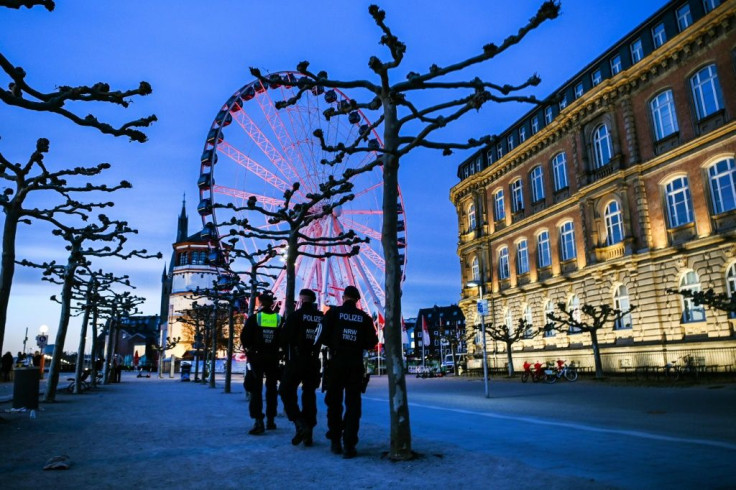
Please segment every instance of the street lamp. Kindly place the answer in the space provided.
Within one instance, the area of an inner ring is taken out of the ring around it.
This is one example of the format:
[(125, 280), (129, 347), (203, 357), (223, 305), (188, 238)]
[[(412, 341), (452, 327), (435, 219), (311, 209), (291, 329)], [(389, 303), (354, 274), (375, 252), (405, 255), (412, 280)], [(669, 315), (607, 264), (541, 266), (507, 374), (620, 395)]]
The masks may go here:
[(45, 351), (48, 341), (48, 336), (49, 328), (46, 324), (39, 326), (39, 334), (37, 337), (37, 344), (40, 349), (41, 354), (40, 367), (40, 376), (42, 380), (44, 376), (45, 362)]
[(479, 293), (479, 298), (477, 304), (477, 310), (480, 315), (481, 319), (482, 345), (482, 353), (483, 357), (482, 359), (485, 397), (489, 398), (488, 373), (487, 355), (486, 336), (486, 332), (484, 318), (487, 308), (487, 303), (484, 303), (483, 298), (482, 282), (474, 280), (467, 283), (467, 287), (478, 287)]

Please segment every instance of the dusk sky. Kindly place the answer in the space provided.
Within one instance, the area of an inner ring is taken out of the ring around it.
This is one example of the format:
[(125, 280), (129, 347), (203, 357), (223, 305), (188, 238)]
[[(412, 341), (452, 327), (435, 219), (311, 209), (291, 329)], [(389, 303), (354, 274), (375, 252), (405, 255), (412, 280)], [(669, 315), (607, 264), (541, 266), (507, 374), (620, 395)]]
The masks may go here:
[[(168, 261), (184, 193), (192, 233), (202, 226), (196, 210), (200, 156), (208, 130), (223, 103), (238, 89), (253, 79), (248, 70), (252, 65), (267, 73), (295, 69), (297, 62), (308, 60), (313, 71), (325, 70), (335, 79), (372, 78), (366, 63), (372, 54), (386, 61), (389, 53), (378, 44), (381, 34), (368, 13), (368, 0), (307, 2), (294, 0), (268, 2), (169, 0), (58, 1), (55, 11), (0, 9), (0, 50), (11, 62), (26, 69), (28, 84), (41, 91), (52, 91), (57, 85), (81, 85), (104, 81), (114, 89), (133, 89), (144, 79), (153, 86), (153, 95), (134, 98), (129, 109), (90, 104), (72, 106), (80, 114), (94, 113), (101, 120), (118, 124), (156, 113), (159, 121), (145, 131), (150, 140), (143, 145), (78, 126), (56, 114), (30, 112), (0, 104), (0, 153), (13, 162), (26, 162), (39, 137), (49, 138), (52, 147), (44, 162), (52, 169), (109, 162), (113, 167), (95, 182), (131, 181), (134, 188), (115, 194), (116, 206), (105, 213), (128, 221), (140, 233), (129, 241), (132, 247), (164, 252), (164, 259), (103, 264), (106, 269), (129, 273), (139, 295), (148, 297), (143, 313), (158, 314), (161, 274)], [(408, 261), (402, 308), (405, 317), (414, 317), (420, 308), (458, 303), (461, 289), (456, 211), (449, 200), (449, 189), (457, 183), (457, 165), (471, 153), (462, 151), (445, 158), (438, 152), (419, 150), (402, 160), (400, 183), (407, 214)], [(495, 59), (464, 73), (464, 80), (477, 76), (498, 83), (518, 84), (537, 72), (543, 83), (529, 93), (544, 98), (667, 2), (660, 0), (562, 0), (562, 16), (539, 27), (520, 44)], [(433, 63), (443, 66), (478, 54), (485, 43), (499, 43), (533, 16), (541, 1), (512, 2), (417, 0), (383, 1), (389, 27), (408, 47), (396, 81), (410, 71), (423, 72)], [(28, 350), (33, 350), (39, 326), (48, 324), (52, 342), (59, 322), (59, 306), (48, 299), (60, 287), (41, 283), (39, 271), (17, 267), (11, 297), (3, 351), (19, 352), (28, 327)], [(458, 141), (502, 131), (531, 108), (520, 104), (487, 105), (478, 113), (472, 113), (443, 132), (443, 140)], [(64, 246), (42, 223), (19, 229), (17, 259), (65, 261)], [(76, 351), (79, 320), (72, 320), (64, 350)], [(441, 101), (439, 94), (419, 94), (414, 103), (423, 106)]]

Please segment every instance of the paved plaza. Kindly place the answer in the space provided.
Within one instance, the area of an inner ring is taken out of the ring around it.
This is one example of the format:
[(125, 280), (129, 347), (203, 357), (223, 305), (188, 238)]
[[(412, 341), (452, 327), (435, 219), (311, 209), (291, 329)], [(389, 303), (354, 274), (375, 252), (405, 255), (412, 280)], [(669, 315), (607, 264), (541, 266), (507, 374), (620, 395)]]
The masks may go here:
[[(600, 383), (590, 380), (552, 385), (521, 383), (517, 380), (491, 379), (489, 399), (483, 396), (483, 382), (477, 378), (407, 379), (411, 409), (413, 449), (422, 455), (412, 462), (393, 463), (385, 457), (389, 439), (386, 377), (373, 377), (364, 399), (358, 458), (346, 461), (331, 454), (324, 433), (324, 406), (321, 399), (314, 448), (290, 446), (293, 429), (281, 412), (277, 420), (278, 429), (256, 437), (248, 435), (247, 405), (239, 376), (235, 377), (230, 395), (223, 392), (224, 379), (218, 378), (216, 388), (176, 379), (138, 378), (127, 372), (121, 382), (79, 395), (59, 393), (56, 403), (42, 403), (34, 419), (26, 412), (11, 411), (12, 383), (0, 384), (0, 435), (6, 449), (0, 461), (0, 480), (10, 488), (200, 488), (204, 487), (239, 488), (256, 485), (263, 488), (450, 488), (469, 485), (473, 488), (724, 488), (736, 485), (731, 463), (736, 455), (736, 430), (733, 426), (736, 383), (711, 381), (693, 386), (639, 386), (634, 383)], [(45, 462), (58, 455), (69, 455), (71, 468), (61, 471), (42, 471)]]

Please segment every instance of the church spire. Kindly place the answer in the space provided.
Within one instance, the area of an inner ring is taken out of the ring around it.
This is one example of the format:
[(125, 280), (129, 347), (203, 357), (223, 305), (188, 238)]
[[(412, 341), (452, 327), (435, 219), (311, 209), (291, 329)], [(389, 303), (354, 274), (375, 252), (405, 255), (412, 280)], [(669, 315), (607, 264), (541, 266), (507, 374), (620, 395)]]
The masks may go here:
[(181, 212), (178, 219), (178, 225), (177, 232), (176, 243), (179, 243), (185, 241), (188, 235), (188, 217), (186, 213), (186, 195), (184, 194), (182, 203), (182, 207)]

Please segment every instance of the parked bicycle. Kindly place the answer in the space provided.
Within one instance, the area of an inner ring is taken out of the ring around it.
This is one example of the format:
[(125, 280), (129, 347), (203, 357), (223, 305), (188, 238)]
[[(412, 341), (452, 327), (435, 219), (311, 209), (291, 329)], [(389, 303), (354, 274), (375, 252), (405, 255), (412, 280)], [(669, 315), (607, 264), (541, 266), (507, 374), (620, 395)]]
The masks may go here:
[(573, 382), (578, 379), (578, 373), (576, 369), (573, 365), (569, 366), (566, 365), (564, 360), (558, 360), (556, 369), (553, 367), (545, 369), (545, 382), (551, 384), (564, 377), (566, 380)]
[[(672, 381), (677, 381), (682, 377), (690, 375), (697, 379), (699, 377), (700, 369), (695, 363), (692, 357), (688, 355), (686, 355), (674, 361), (667, 363), (664, 368), (664, 374), (666, 378)], [(681, 359), (684, 363), (684, 365), (677, 364)]]
[(545, 379), (546, 375), (543, 368), (542, 370), (542, 365), (538, 362), (533, 365), (534, 369), (532, 371), (532, 364), (525, 361), (523, 365), (524, 369), (521, 375), (521, 382), (526, 383), (530, 378), (534, 382), (538, 382)]
[[(84, 370), (80, 379), (80, 393), (90, 389), (92, 386), (89, 379), (91, 373), (91, 369)], [(76, 384), (76, 380), (74, 376), (66, 379), (70, 382), (66, 388), (67, 392), (74, 393)], [(101, 382), (102, 376), (102, 372), (97, 372), (97, 383)]]

